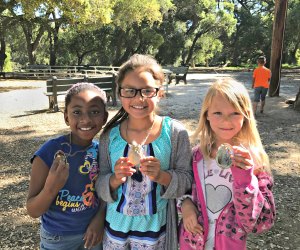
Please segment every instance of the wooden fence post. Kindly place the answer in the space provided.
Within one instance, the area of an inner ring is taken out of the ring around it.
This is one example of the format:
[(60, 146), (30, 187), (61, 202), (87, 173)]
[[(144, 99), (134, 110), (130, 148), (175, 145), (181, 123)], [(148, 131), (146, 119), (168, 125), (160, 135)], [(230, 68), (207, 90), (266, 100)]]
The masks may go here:
[(58, 106), (57, 93), (57, 78), (56, 76), (52, 76), (53, 86), (53, 101), (54, 101), (53, 105), (54, 103), (53, 107), (55, 112), (58, 112), (59, 110)]
[(113, 99), (113, 106), (116, 106), (117, 104), (117, 86), (116, 79), (116, 75), (114, 72), (112, 75), (113, 77), (113, 81), (112, 79), (113, 83), (112, 91)]

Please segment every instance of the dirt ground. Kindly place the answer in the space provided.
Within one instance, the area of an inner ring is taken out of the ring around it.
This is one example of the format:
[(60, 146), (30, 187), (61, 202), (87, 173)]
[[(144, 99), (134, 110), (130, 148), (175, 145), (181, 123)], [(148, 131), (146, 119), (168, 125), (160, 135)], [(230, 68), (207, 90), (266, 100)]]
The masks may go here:
[[(54, 113), (47, 109), (48, 102), (43, 93), (45, 81), (9, 81), (0, 80), (0, 190), (1, 194), (0, 205), (0, 249), (38, 249), (39, 239), (39, 219), (32, 219), (26, 213), (25, 203), (26, 199), (31, 166), (29, 161), (31, 156), (40, 145), (51, 137), (55, 137), (68, 131), (61, 112)], [(299, 195), (300, 177), (300, 113), (285, 103), (286, 99), (294, 99), (300, 86), (300, 75), (283, 76), (281, 80), (280, 97), (267, 98), (265, 114), (257, 114), (257, 124), (266, 150), (269, 155), (275, 180), (274, 193), (277, 210), (277, 217), (275, 225), (269, 232), (261, 235), (251, 235), (248, 240), (248, 249), (259, 249), (263, 250), (276, 249), (300, 249), (299, 233), (300, 229)], [(197, 124), (201, 102), (208, 86), (218, 78), (231, 77), (244, 83), (252, 96), (251, 81), (251, 72), (238, 72), (240, 73), (214, 74), (209, 73), (195, 74), (188, 74), (188, 86), (181, 83), (175, 86), (173, 82), (169, 87), (167, 97), (160, 102), (160, 115), (168, 115), (181, 121), (191, 134)], [(109, 106), (110, 118), (120, 106), (115, 107)], [(9, 92), (3, 90), (10, 85)], [(28, 85), (33, 89), (27, 89), (23, 87)]]

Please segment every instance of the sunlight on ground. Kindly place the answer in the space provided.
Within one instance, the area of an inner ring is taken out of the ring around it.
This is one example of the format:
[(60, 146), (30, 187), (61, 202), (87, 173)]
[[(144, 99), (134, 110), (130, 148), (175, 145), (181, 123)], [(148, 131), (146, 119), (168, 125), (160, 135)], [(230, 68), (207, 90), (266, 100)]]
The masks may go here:
[(19, 175), (17, 182), (16, 179), (15, 175), (11, 177), (8, 177), (7, 175), (5, 176), (0, 178), (0, 189), (2, 189), (8, 186), (13, 184), (17, 186), (20, 183), (24, 181), (28, 181), (28, 178), (23, 176), (24, 177), (20, 177)]

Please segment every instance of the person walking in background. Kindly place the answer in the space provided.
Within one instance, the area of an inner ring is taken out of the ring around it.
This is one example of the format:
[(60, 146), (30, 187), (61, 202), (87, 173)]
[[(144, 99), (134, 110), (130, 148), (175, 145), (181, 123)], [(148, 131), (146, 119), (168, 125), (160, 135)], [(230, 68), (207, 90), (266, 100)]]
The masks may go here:
[(273, 180), (267, 155), (264, 149), (257, 129), (250, 98), (247, 89), (241, 84), (232, 80), (225, 79), (213, 84), (208, 90), (203, 102), (198, 125), (193, 138), (201, 142), (193, 148), (193, 162), (194, 182), (191, 195), (186, 195), (178, 200), (178, 208), (182, 215), (179, 238), (180, 244), (180, 249), (214, 250), (246, 250), (247, 233), (260, 233), (268, 230), (273, 226), (275, 218), (275, 208), (272, 190)]
[(103, 245), (104, 249), (160, 249), (173, 250), (178, 248), (177, 235), (177, 221), (176, 198), (182, 196), (192, 186), (191, 152), (188, 134), (183, 125), (170, 117), (161, 117), (155, 112), (159, 101), (163, 93), (161, 86), (164, 80), (164, 75), (161, 67), (152, 56), (135, 54), (119, 68), (117, 80), (119, 96), (122, 106), (118, 113), (107, 123), (100, 138), (101, 142), (100, 155), (100, 174), (96, 184), (96, 190), (103, 200), (107, 202), (107, 209)]
[(254, 88), (254, 93), (253, 110), (255, 115), (256, 113), (257, 108), (259, 101), (260, 103), (260, 113), (264, 113), (265, 100), (269, 87), (271, 76), (271, 71), (267, 68), (265, 66), (266, 62), (266, 58), (264, 56), (260, 56), (257, 61), (258, 67), (254, 70), (253, 75), (252, 88)]
[(27, 211), (30, 216), (36, 218), (41, 216), (41, 237), (40, 248), (47, 250), (74, 250), (87, 249), (100, 250), (103, 246), (99, 243), (102, 239), (104, 226), (105, 208), (104, 203), (100, 201), (95, 191), (95, 182), (99, 171), (98, 158), (98, 142), (93, 139), (107, 121), (108, 113), (106, 110), (106, 93), (91, 83), (79, 83), (72, 86), (68, 91), (65, 97), (65, 107), (64, 116), (65, 122), (70, 128), (70, 133), (50, 140), (43, 144), (40, 149), (35, 152), (31, 160), (32, 164), (31, 176), (27, 201)]

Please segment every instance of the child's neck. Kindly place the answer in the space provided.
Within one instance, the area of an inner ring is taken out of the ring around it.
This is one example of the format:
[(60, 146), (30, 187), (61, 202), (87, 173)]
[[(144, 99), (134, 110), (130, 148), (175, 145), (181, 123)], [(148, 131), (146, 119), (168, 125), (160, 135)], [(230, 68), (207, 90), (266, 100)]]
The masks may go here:
[(148, 140), (148, 138), (150, 142), (149, 136), (150, 138), (154, 133), (156, 121), (156, 116), (154, 115), (152, 119), (145, 119), (144, 121), (140, 120), (132, 119), (129, 117), (124, 125), (125, 133), (125, 137), (128, 143), (132, 144), (134, 140), (137, 144), (145, 145)]
[(127, 142), (131, 144), (134, 142), (141, 145), (145, 145), (154, 140), (155, 139), (158, 132), (159, 125), (159, 118), (155, 115), (152, 117), (139, 120), (135, 119), (130, 119), (130, 117), (126, 120), (123, 126), (123, 132), (122, 134)]
[(72, 144), (77, 146), (86, 147), (90, 146), (92, 144), (92, 140), (79, 140), (78, 138), (74, 138), (74, 134), (73, 136), (71, 132), (68, 136), (67, 135), (69, 142), (71, 146)]
[(137, 132), (141, 132), (149, 129), (152, 125), (156, 118), (156, 115), (153, 115), (151, 118), (149, 115), (149, 117), (141, 119), (139, 119), (128, 117), (127, 121), (128, 129), (133, 130)]

